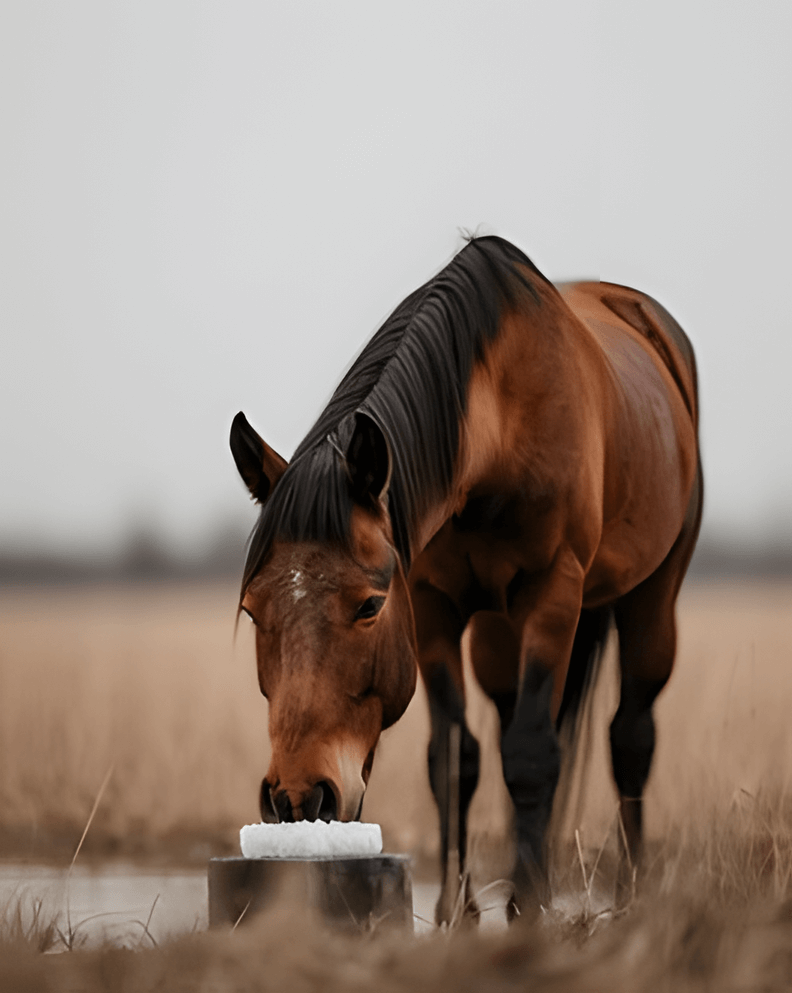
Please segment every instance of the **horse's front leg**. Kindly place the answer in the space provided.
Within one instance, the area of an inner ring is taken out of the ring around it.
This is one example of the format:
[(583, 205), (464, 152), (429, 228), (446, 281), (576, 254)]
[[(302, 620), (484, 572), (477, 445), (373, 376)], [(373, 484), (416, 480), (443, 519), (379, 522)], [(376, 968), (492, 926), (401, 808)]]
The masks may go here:
[(537, 913), (541, 904), (549, 901), (546, 834), (560, 772), (560, 749), (555, 728), (555, 720), (559, 710), (582, 600), (583, 571), (572, 554), (559, 556), (553, 568), (538, 582), (527, 583), (519, 592), (515, 607), (522, 612), (519, 692), (512, 719), (502, 734), (501, 746), (504, 778), (515, 807), (518, 854), (514, 883), (516, 904), (522, 913)]
[(478, 781), (479, 751), (478, 743), (466, 726), (464, 712), (464, 690), (460, 645), (462, 624), (455, 606), (445, 594), (424, 581), (415, 585), (411, 591), (416, 627), (419, 663), (430, 706), (431, 730), (428, 757), (430, 783), (438, 808), (440, 822), (442, 887), (435, 914), (437, 924), (449, 923), (462, 914), (469, 914), (469, 892), (462, 890), (464, 875), (467, 811)]

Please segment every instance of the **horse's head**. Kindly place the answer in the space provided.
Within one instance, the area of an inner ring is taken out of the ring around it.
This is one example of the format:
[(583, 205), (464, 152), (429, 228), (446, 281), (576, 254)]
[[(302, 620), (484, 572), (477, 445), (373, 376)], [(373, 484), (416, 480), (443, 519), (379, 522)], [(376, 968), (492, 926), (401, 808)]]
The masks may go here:
[[(358, 819), (380, 732), (401, 717), (414, 692), (417, 672), (412, 614), (405, 576), (392, 542), (389, 518), (383, 502), (388, 476), (388, 451), (381, 435), (369, 419), (361, 417), (344, 462), (353, 499), (348, 525), (348, 540), (343, 543), (275, 537), (255, 574), (247, 578), (240, 607), (255, 624), (258, 677), (261, 690), (269, 702), (269, 731), (272, 750), (271, 763), (261, 788), (261, 813), (264, 821)], [(263, 503), (271, 495), (288, 465), (256, 435), (242, 415), (236, 416), (230, 442), (240, 472), (254, 496)]]

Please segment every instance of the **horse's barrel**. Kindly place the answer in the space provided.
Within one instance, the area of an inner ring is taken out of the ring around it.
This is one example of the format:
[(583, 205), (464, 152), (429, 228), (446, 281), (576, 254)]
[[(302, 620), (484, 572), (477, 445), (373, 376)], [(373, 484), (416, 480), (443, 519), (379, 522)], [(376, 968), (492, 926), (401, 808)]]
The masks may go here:
[(354, 857), (285, 858), (275, 857), (249, 859), (242, 857), (212, 859), (208, 865), (209, 925), (239, 924), (274, 906), (279, 897), (294, 899), (316, 911), (329, 922), (350, 929), (363, 929), (376, 925), (412, 927), (413, 916), (410, 861), (408, 856), (380, 854)]

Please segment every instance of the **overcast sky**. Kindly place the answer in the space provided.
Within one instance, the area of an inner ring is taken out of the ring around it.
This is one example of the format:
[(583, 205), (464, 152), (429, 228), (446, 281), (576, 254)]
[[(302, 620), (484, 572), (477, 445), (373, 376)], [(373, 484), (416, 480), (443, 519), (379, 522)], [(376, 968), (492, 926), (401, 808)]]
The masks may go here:
[(273, 2), (14, 0), (0, 14), (0, 103), (3, 118), (0, 169), (0, 547), (112, 548), (136, 519), (157, 521), (181, 547), (198, 546), (214, 523), (228, 514), (253, 514), (226, 447), (230, 420), (240, 408), (272, 445), (288, 458), (357, 351), (396, 304), (460, 248), (459, 227), (503, 235), (518, 244), (553, 280), (592, 276), (637, 286), (659, 299), (686, 328), (696, 347), (701, 375), (708, 525), (749, 541), (792, 523), (792, 322), (788, 301), (792, 258), (792, 5), (786, 0), (622, 2)]

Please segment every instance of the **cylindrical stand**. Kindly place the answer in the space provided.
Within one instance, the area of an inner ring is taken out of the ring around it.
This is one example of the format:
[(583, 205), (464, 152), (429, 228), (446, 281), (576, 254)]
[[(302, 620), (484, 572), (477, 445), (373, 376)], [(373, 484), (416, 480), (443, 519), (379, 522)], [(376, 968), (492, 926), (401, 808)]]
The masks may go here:
[(209, 925), (241, 924), (267, 908), (285, 887), (334, 924), (356, 930), (382, 924), (412, 927), (413, 915), (410, 858), (402, 855), (378, 855), (354, 858), (306, 860), (277, 858), (247, 859), (241, 857), (210, 860), (208, 873)]

